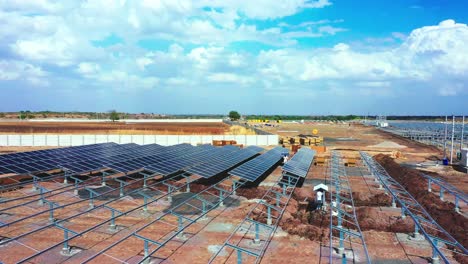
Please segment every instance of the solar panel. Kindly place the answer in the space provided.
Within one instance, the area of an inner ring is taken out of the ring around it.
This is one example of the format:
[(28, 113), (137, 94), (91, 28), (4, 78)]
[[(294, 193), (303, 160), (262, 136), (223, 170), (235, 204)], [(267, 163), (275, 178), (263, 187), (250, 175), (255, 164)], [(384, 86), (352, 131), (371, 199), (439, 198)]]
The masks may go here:
[(231, 175), (237, 176), (252, 182), (257, 180), (259, 178), (276, 164), (282, 157), (283, 147), (277, 147), (253, 159), (230, 171), (229, 172), (230, 176)]
[(243, 149), (247, 149), (255, 152), (258, 153), (265, 151), (265, 149), (257, 146), (249, 146)]
[(216, 156), (208, 162), (203, 163), (188, 169), (187, 171), (196, 174), (205, 178), (209, 178), (219, 174), (228, 170), (234, 167), (240, 163), (258, 154), (260, 152), (257, 150), (264, 150), (261, 148), (251, 148), (249, 147), (244, 149), (238, 149), (230, 153), (226, 153), (226, 155)]
[(283, 167), (283, 171), (305, 178), (312, 163), (314, 157), (316, 153), (314, 150), (308, 149), (299, 149), (299, 150)]
[(196, 165), (214, 157), (219, 156), (223, 153), (231, 152), (232, 150), (224, 147), (220, 148), (211, 147), (199, 146), (197, 151), (190, 153), (184, 155), (176, 158), (165, 160), (156, 164), (152, 164), (144, 168), (150, 171), (164, 175), (166, 175), (174, 173)]

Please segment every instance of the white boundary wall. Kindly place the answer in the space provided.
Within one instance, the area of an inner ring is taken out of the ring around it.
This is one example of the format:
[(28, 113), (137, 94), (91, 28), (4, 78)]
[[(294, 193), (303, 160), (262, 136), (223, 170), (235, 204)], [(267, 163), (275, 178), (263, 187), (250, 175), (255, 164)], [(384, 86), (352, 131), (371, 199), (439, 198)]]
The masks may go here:
[[(223, 119), (121, 119), (114, 122), (129, 123), (219, 123), (223, 122)], [(36, 119), (21, 120), (15, 119), (5, 119), (1, 122), (9, 122), (7, 121), (16, 122), (88, 122), (112, 122), (108, 119), (77, 119), (57, 118), (41, 119)]]
[(63, 134), (59, 135), (19, 134), (14, 135), (0, 135), (0, 146), (76, 146), (90, 144), (111, 142), (120, 143), (134, 143), (142, 145), (155, 143), (166, 146), (184, 143), (188, 143), (194, 145), (212, 143), (212, 140), (236, 140), (237, 144), (266, 146), (269, 145), (277, 145), (279, 140), (278, 135), (67, 135)]

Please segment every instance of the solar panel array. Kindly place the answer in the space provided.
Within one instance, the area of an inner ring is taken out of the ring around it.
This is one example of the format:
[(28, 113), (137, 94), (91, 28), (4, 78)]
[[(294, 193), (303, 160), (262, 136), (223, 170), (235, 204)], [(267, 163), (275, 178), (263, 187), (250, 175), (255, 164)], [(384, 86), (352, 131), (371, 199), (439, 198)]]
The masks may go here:
[(306, 177), (313, 160), (316, 153), (314, 150), (310, 149), (301, 148), (283, 167), (283, 171), (299, 176), (304, 178)]
[[(102, 144), (97, 144), (57, 149), (35, 151), (9, 154), (5, 155), (0, 155), (0, 174), (11, 173), (20, 174), (33, 173), (58, 169), (62, 169), (76, 173), (79, 173), (106, 168), (113, 164), (120, 162), (154, 154), (162, 149), (169, 148), (154, 144), (145, 145), (141, 146), (133, 143), (127, 144), (104, 143)], [(173, 146), (173, 148), (177, 148), (183, 145), (190, 145), (184, 144)]]
[(261, 152), (263, 148), (252, 146), (241, 150), (237, 147), (228, 145), (220, 148), (209, 145), (203, 145), (195, 147), (189, 144), (182, 144), (166, 147), (155, 144), (144, 145), (104, 143), (74, 147), (0, 155), (0, 174), (8, 173), (23, 174), (60, 169), (78, 174), (107, 168), (119, 172), (126, 173), (142, 169), (155, 173), (166, 175), (189, 169), (193, 167), (192, 172), (204, 177), (210, 177), (227, 170), (241, 162)]
[(230, 171), (229, 170), (229, 174), (240, 177), (251, 182), (255, 181), (259, 178), (276, 164), (283, 156), (284, 148), (280, 147), (275, 147), (277, 148), (272, 149), (261, 155), (253, 159)]
[(27, 173), (57, 169), (62, 165), (92, 158), (97, 154), (108, 153), (113, 149), (129, 149), (139, 145), (133, 144), (120, 145), (113, 143), (106, 143), (104, 144), (97, 144), (57, 149), (45, 150), (8, 154), (0, 156), (0, 173), (14, 173), (18, 174)]
[(238, 149), (234, 150), (229, 153), (222, 153), (213, 157), (207, 162), (197, 165), (186, 170), (186, 171), (191, 173), (196, 174), (205, 178), (209, 178), (219, 174), (232, 168), (238, 164), (256, 155), (264, 149), (252, 146), (242, 149)]

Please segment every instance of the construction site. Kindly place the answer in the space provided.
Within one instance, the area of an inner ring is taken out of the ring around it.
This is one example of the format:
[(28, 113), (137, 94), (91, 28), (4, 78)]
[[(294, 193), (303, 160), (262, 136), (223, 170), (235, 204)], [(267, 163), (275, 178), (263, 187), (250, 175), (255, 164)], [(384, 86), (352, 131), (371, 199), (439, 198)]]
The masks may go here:
[[(149, 135), (194, 134), (199, 135), (188, 141), (183, 137), (173, 144), (169, 140), (135, 143), (126, 143), (107, 137), (105, 142), (87, 144), (86, 134), (81, 141), (70, 140), (70, 145), (35, 144), (14, 146), (15, 142), (0, 147), (0, 263), (313, 263), (468, 263), (468, 207), (467, 203), (468, 179), (465, 170), (466, 152), (459, 163), (442, 164), (446, 154), (440, 147), (423, 143), (357, 122), (311, 122), (300, 122), (252, 123), (241, 126), (224, 123), (175, 124), (171, 123), (129, 125), (122, 134)], [(117, 134), (124, 124), (66, 124), (64, 132), (49, 124), (8, 123), (1, 133), (56, 133), (77, 134), (83, 133)], [(263, 131), (270, 140), (264, 141), (255, 135), (257, 130)], [(235, 137), (213, 138), (213, 135), (229, 135), (235, 133)], [(277, 137), (277, 142), (271, 142), (272, 135)]]

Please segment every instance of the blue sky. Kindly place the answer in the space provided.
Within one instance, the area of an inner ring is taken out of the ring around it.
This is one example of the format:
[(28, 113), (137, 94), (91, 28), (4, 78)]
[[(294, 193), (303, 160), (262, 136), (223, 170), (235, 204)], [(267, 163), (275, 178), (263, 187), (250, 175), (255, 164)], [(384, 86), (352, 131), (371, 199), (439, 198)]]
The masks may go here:
[(35, 110), (78, 111), (106, 111), (112, 109), (124, 112), (144, 112), (178, 114), (226, 113), (232, 109), (251, 114), (442, 114), (468, 114), (468, 18), (463, 1), (431, 1), (409, 0), (386, 1), (294, 0), (273, 1), (171, 0), (117, 1), (107, 0), (81, 1), (0, 1), (0, 51), (0, 85), (2, 101), (0, 111)]

